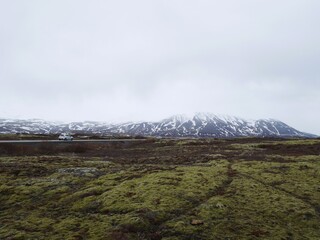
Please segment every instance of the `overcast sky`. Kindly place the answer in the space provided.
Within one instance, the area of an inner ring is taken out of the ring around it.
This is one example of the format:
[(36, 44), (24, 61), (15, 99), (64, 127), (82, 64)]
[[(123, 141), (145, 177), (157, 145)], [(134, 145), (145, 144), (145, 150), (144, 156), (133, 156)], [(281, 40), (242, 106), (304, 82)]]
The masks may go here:
[(300, 130), (320, 135), (320, 0), (314, 0), (178, 0), (112, 1), (102, 0), (0, 0), (0, 118), (38, 118), (63, 121), (90, 120), (117, 122), (136, 120), (158, 120), (180, 113), (205, 112), (232, 115), (250, 119), (269, 118), (279, 119)]

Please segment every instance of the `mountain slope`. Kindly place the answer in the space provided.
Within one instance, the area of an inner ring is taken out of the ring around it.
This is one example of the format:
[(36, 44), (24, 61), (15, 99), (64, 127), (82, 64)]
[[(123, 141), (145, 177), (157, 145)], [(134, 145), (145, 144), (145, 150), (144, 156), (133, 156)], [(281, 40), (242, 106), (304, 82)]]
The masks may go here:
[(301, 132), (280, 121), (271, 119), (247, 120), (235, 117), (215, 115), (210, 113), (198, 113), (192, 116), (180, 115), (176, 115), (158, 122), (137, 122), (117, 124), (109, 124), (101, 122), (95, 122), (89, 121), (81, 122), (63, 123), (51, 122), (40, 120), (18, 120), (0, 119), (0, 133), (22, 133), (45, 134), (55, 134), (63, 132), (74, 132), (90, 134), (113, 135), (113, 134), (155, 136), (178, 137), (242, 137), (250, 136), (255, 137), (317, 137), (314, 135)]

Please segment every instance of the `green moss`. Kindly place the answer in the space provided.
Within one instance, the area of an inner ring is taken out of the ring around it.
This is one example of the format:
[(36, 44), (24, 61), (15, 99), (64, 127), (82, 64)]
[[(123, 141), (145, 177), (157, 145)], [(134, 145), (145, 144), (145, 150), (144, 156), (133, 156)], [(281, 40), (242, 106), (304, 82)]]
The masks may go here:
[[(315, 149), (318, 140), (263, 141), (259, 140), (220, 140), (195, 139), (178, 141), (162, 140), (124, 147), (108, 148), (104, 155), (100, 153), (102, 147), (97, 148), (98, 156), (57, 153), (55, 156), (20, 156), (0, 157), (0, 239), (165, 239), (169, 240), (188, 239), (320, 239), (319, 221), (320, 181), (320, 159), (318, 155), (296, 153), (299, 146), (310, 146)], [(262, 145), (293, 145), (295, 151), (289, 154), (285, 148), (277, 148), (277, 152), (272, 152), (272, 148), (261, 148)], [(90, 176), (76, 171), (87, 168), (95, 169)], [(63, 169), (75, 169), (75, 171), (63, 171)]]
[(111, 190), (101, 195), (101, 199), (103, 206), (101, 211), (120, 212), (127, 212), (136, 210), (145, 207), (150, 209), (160, 211), (165, 215), (178, 213), (190, 207), (205, 198), (209, 191), (213, 191), (224, 179), (223, 171), (226, 171), (226, 165), (223, 161), (219, 167), (184, 167), (178, 168), (174, 171), (161, 171), (163, 172), (149, 174), (141, 178), (127, 181), (115, 187)]

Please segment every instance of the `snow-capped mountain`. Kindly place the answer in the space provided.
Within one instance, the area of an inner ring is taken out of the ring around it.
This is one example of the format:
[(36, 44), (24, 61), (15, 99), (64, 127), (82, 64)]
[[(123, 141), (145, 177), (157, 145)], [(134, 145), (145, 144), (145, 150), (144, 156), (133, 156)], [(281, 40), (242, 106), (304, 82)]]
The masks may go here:
[(111, 124), (100, 122), (84, 121), (86, 122), (59, 123), (40, 120), (20, 120), (0, 119), (0, 133), (22, 133), (45, 134), (57, 134), (63, 132), (83, 133), (88, 134), (113, 135), (136, 135), (153, 136), (176, 137), (219, 137), (223, 138), (242, 137), (250, 136), (255, 137), (317, 137), (314, 135), (301, 132), (280, 121), (271, 119), (250, 120), (229, 116), (222, 116), (209, 113), (198, 113), (191, 116), (183, 115), (176, 115), (158, 122), (133, 122), (117, 124)]

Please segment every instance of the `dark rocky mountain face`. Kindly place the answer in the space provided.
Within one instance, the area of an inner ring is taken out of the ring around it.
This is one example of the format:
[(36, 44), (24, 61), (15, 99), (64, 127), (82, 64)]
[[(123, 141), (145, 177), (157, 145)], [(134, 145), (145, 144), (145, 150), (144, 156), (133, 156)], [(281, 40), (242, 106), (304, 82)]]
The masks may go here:
[(235, 117), (226, 116), (222, 116), (206, 113), (199, 113), (189, 117), (184, 115), (176, 115), (158, 122), (143, 122), (133, 123), (111, 124), (99, 122), (91, 122), (87, 121), (83, 122), (61, 123), (38, 120), (20, 120), (0, 119), (0, 133), (21, 133), (44, 134), (57, 134), (63, 132), (67, 132), (89, 134), (112, 135), (136, 135), (151, 136), (174, 137), (215, 137), (220, 138), (247, 137), (317, 137), (314, 135), (301, 132), (280, 121), (271, 119), (253, 120), (250, 121)]

